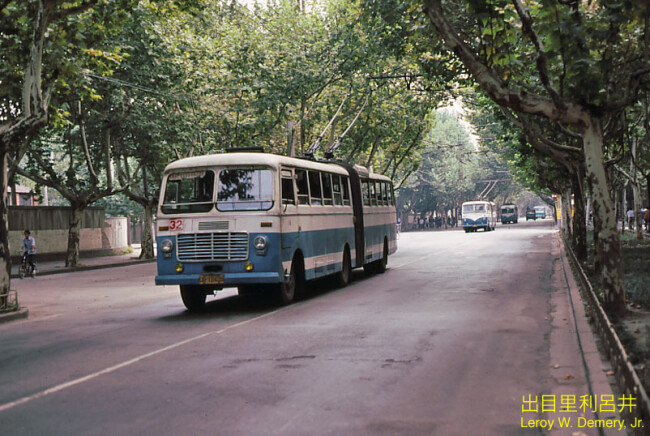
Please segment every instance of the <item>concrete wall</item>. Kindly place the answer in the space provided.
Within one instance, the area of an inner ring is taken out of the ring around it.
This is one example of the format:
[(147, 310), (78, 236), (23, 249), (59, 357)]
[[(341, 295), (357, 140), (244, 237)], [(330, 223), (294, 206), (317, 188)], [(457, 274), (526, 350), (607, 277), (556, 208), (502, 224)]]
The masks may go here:
[[(41, 254), (52, 253), (64, 253), (67, 251), (68, 235), (68, 229), (64, 230), (32, 230), (31, 234), (36, 240), (37, 253)], [(102, 229), (81, 229), (80, 236), (80, 251), (102, 250), (103, 246)], [(9, 240), (11, 253), (15, 256), (20, 254), (21, 242), (24, 236), (23, 231), (13, 230), (9, 230)]]
[[(39, 260), (64, 257), (67, 250), (70, 209), (65, 207), (38, 206), (32, 207), (9, 207), (9, 240), (12, 257), (20, 256), (21, 243), (25, 229), (30, 229), (31, 235), (35, 238)], [(124, 251), (129, 246), (128, 239), (128, 221), (126, 217), (110, 218), (105, 219), (103, 208), (92, 207), (85, 211), (80, 232), (80, 251), (87, 256), (98, 255)]]

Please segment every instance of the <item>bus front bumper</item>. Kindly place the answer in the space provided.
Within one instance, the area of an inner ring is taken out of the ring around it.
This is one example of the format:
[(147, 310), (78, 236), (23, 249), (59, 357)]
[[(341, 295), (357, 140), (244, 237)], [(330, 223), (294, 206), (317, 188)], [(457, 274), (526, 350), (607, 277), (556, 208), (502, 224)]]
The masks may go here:
[(276, 272), (247, 272), (243, 273), (207, 274), (181, 274), (159, 275), (155, 276), (155, 285), (197, 285), (201, 284), (201, 276), (221, 276), (223, 283), (215, 286), (229, 287), (246, 284), (257, 284), (280, 283), (284, 279)]

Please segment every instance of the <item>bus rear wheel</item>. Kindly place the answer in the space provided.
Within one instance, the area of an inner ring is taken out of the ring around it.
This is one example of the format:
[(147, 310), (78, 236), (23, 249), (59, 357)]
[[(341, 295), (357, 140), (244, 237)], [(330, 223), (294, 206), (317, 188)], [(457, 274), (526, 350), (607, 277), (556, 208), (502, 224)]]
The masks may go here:
[(387, 268), (388, 258), (388, 248), (386, 240), (384, 242), (382, 258), (375, 262), (376, 264), (376, 273), (383, 273), (385, 272)]
[(388, 253), (388, 249), (386, 239), (384, 242), (382, 258), (379, 259), (363, 266), (365, 272), (369, 274), (376, 274), (383, 273), (387, 270)]
[(204, 308), (206, 300), (206, 295), (204, 291), (200, 286), (186, 285), (180, 285), (180, 291), (182, 300), (186, 308), (190, 311), (198, 311)]
[(336, 280), (339, 287), (344, 287), (350, 282), (351, 272), (351, 262), (349, 248), (346, 246), (344, 250), (341, 270), (336, 275)]

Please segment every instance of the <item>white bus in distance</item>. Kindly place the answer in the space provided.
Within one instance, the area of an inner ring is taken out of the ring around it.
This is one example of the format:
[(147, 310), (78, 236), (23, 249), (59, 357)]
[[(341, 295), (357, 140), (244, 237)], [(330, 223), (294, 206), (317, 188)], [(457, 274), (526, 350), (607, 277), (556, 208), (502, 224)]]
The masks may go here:
[(486, 201), (470, 201), (462, 203), (462, 226), (466, 233), (471, 232), (475, 232), (479, 229), (483, 229), (485, 232), (495, 230), (497, 217), (497, 209), (494, 203)]
[(396, 209), (392, 183), (388, 177), (371, 174), (365, 168), (337, 162), (308, 160), (263, 153), (237, 152), (187, 158), (169, 164), (164, 171), (157, 221), (158, 273), (155, 280), (157, 285), (180, 285), (181, 300), (189, 310), (198, 310), (204, 306), (207, 296), (223, 288), (236, 286), (240, 294), (273, 292), (283, 304), (290, 304), (308, 280), (334, 274), (342, 287), (349, 282), (352, 268), (362, 267), (370, 273), (383, 273), (386, 269), (388, 255), (396, 251)]

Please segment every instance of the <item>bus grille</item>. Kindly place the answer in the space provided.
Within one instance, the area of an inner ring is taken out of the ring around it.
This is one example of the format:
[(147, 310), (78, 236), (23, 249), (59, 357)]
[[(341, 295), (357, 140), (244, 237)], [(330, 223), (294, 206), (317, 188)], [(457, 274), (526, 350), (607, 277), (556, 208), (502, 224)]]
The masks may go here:
[(208, 233), (186, 234), (178, 235), (177, 241), (178, 247), (178, 260), (189, 262), (193, 261), (197, 262), (202, 261), (238, 261), (248, 259), (249, 238), (247, 233), (223, 232), (217, 233)]

